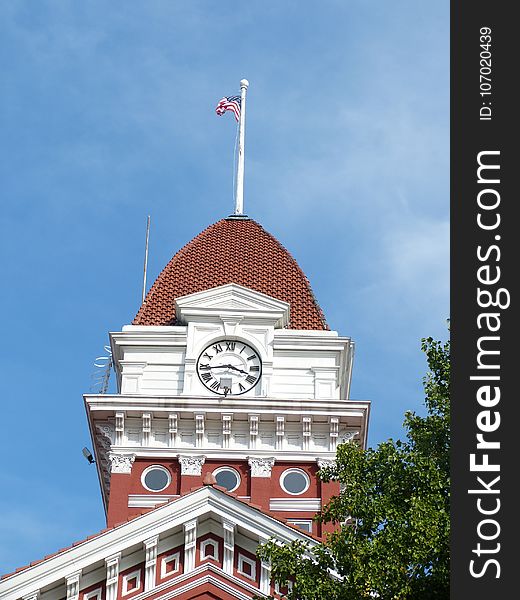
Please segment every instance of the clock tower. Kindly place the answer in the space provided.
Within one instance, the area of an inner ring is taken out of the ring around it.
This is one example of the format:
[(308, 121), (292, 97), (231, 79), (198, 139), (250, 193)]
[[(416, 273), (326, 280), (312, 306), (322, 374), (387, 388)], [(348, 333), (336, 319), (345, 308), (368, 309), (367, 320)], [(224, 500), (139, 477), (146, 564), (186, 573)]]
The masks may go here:
[(254, 220), (236, 213), (208, 227), (173, 256), (149, 291), (132, 324), (109, 334), (118, 393), (84, 396), (108, 528), (0, 579), (0, 596), (4, 600), (184, 600), (249, 599), (282, 593), (271, 581), (270, 566), (256, 557), (256, 548), (272, 537), (284, 543), (303, 542), (311, 549), (331, 528), (312, 519), (339, 489), (337, 482), (321, 482), (316, 473), (335, 458), (337, 444), (348, 442), (366, 445), (370, 403), (349, 398), (354, 348), (353, 340), (330, 329), (304, 274), (290, 253)]
[(93, 439), (108, 526), (182, 496), (203, 483), (205, 477), (215, 477), (216, 485), (310, 533), (321, 536), (325, 527), (313, 521), (314, 514), (338, 491), (337, 484), (320, 482), (316, 472), (334, 458), (337, 444), (349, 440), (365, 445), (370, 404), (349, 399), (354, 342), (330, 329), (302, 271), (288, 251), (253, 219), (233, 216), (213, 224), (175, 254), (151, 288), (132, 325), (110, 335), (119, 392), (114, 395), (84, 396)]

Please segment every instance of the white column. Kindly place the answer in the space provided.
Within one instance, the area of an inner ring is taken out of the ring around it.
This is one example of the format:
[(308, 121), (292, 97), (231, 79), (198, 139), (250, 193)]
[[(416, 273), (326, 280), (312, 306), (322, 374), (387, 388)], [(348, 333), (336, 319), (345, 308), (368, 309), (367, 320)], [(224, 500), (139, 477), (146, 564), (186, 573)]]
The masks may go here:
[(118, 583), (120, 559), (121, 559), (121, 554), (120, 552), (105, 559), (106, 569), (106, 600), (117, 600)]
[(80, 570), (65, 576), (66, 584), (66, 600), (78, 600), (79, 596), (80, 586), (80, 582), (81, 570)]
[(234, 559), (234, 534), (236, 525), (228, 520), (222, 519), (223, 528), (224, 536), (224, 545), (223, 568), (224, 572), (233, 575)]
[(195, 569), (196, 544), (197, 540), (197, 518), (184, 524), (185, 541), (184, 546), (184, 573), (189, 573)]
[(145, 574), (144, 591), (148, 591), (154, 588), (156, 584), (156, 565), (157, 561), (158, 535), (143, 542), (143, 544), (145, 551)]
[(241, 101), (239, 127), (239, 137), (238, 158), (237, 175), (236, 194), (235, 215), (243, 215), (244, 177), (244, 161), (245, 139), (245, 126), (246, 104), (246, 94), (249, 83), (245, 78), (240, 81), (241, 95)]

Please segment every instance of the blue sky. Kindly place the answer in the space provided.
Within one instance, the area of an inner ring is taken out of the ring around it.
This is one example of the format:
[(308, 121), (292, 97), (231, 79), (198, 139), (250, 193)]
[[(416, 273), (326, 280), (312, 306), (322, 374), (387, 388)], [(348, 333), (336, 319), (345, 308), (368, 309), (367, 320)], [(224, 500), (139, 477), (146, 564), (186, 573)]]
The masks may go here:
[(94, 357), (101, 355), (108, 333), (130, 323), (140, 304), (146, 215), (151, 214), (149, 281), (150, 285), (173, 254), (206, 226), (233, 212), (232, 159), (235, 132), (233, 116), (217, 117), (213, 110), (221, 96), (238, 92), (240, 78), (249, 78), (246, 142), (245, 211), (287, 246), (305, 272), (332, 328), (356, 341), (352, 398), (372, 400), (369, 445), (401, 435), (405, 410), (422, 412), (424, 361), (419, 345), (422, 336), (447, 337), (449, 265), (449, 2), (351, 0), (238, 2), (189, 1), (78, 2), (26, 0), (0, 3), (1, 111), (0, 175), (2, 198), (0, 249), (3, 278), (2, 407), (0, 525), (0, 573), (5, 573), (104, 528), (104, 517), (95, 470), (81, 456), (82, 446), (91, 446), (81, 394), (90, 391)]

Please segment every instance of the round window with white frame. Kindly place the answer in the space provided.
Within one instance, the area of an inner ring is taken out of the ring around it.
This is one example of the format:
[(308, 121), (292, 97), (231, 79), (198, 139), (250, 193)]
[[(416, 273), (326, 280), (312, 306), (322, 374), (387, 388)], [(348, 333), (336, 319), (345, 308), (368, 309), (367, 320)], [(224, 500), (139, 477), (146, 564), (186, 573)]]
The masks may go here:
[(215, 476), (217, 485), (225, 488), (228, 492), (232, 492), (236, 490), (239, 486), (241, 481), (240, 474), (236, 470), (232, 468), (227, 466), (223, 466), (218, 468), (213, 471), (213, 475)]
[(294, 495), (298, 495), (303, 493), (310, 487), (310, 477), (303, 471), (296, 468), (292, 468), (284, 471), (280, 478), (280, 484), (283, 490), (289, 494)]
[(158, 465), (154, 465), (145, 469), (142, 474), (141, 479), (142, 485), (148, 490), (154, 492), (160, 492), (167, 488), (171, 482), (171, 474), (165, 467)]

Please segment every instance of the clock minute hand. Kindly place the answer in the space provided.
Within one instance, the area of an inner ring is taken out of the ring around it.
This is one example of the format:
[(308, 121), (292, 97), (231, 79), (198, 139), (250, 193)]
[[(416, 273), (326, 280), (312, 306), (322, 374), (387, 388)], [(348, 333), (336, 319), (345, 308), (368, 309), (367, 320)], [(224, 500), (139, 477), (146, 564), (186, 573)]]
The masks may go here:
[(247, 374), (247, 372), (234, 366), (230, 364), (224, 364), (222, 365), (217, 365), (213, 367), (209, 367), (212, 369), (217, 368), (226, 368), (235, 370), (241, 373)]

